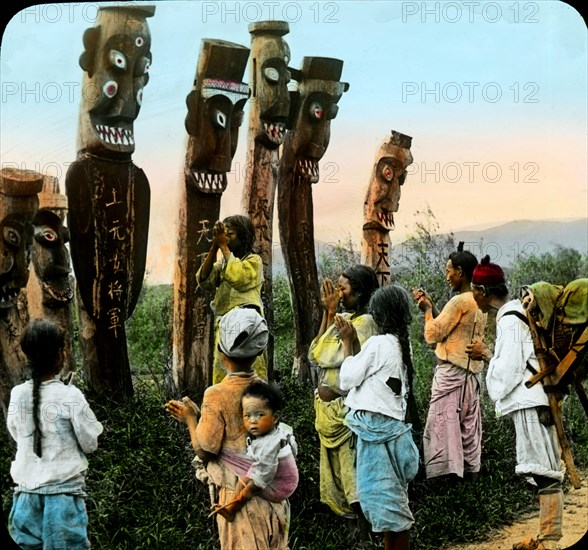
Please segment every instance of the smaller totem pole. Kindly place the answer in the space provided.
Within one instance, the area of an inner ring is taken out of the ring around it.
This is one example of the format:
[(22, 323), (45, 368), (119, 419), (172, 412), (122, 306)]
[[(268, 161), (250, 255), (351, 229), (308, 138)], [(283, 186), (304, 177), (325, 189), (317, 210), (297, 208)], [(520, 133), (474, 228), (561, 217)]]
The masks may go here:
[(30, 318), (44, 318), (54, 321), (65, 330), (65, 348), (62, 374), (66, 375), (76, 370), (72, 360), (72, 345), (71, 336), (72, 320), (71, 303), (73, 299), (74, 280), (71, 273), (69, 252), (66, 245), (69, 241), (69, 232), (64, 223), (67, 212), (67, 197), (61, 193), (57, 177), (45, 176), (42, 191), (39, 195), (39, 209), (33, 219), (33, 237), (31, 253), (32, 272), (27, 285), (27, 298)]
[(389, 231), (394, 229), (394, 220), (393, 213), (398, 212), (401, 189), (406, 177), (406, 168), (414, 161), (410, 150), (412, 138), (392, 130), (390, 139), (382, 145), (377, 153), (371, 178), (364, 203), (364, 218), (362, 248), (362, 263), (373, 268), (377, 274), (381, 286), (386, 285), (390, 279), (389, 249), (390, 245)]
[(203, 39), (193, 88), (186, 100), (188, 111), (185, 126), (189, 136), (182, 186), (178, 230), (177, 261), (174, 278), (173, 371), (174, 381), (180, 391), (195, 396), (201, 394), (210, 382), (212, 374), (213, 340), (213, 314), (209, 304), (211, 297), (196, 284), (196, 273), (210, 247), (213, 223), (219, 218), (221, 197), (227, 186), (227, 177), (237, 145), (239, 127), (243, 119), (243, 110), (249, 95), (249, 86), (241, 82), (249, 54), (249, 49), (240, 45), (218, 40)]
[(80, 341), (86, 378), (90, 388), (116, 400), (128, 398), (133, 392), (126, 340), (125, 323), (132, 313), (140, 295), (144, 277), (149, 220), (150, 198), (149, 183), (143, 171), (133, 164), (131, 156), (135, 148), (133, 124), (140, 110), (151, 61), (150, 34), (146, 19), (154, 14), (155, 7), (139, 4), (135, 6), (103, 6), (98, 9), (95, 27), (86, 30), (83, 39), (85, 49), (79, 61), (84, 73), (78, 135), (78, 158), (69, 168), (66, 178), (66, 193), (69, 202), (68, 225), (71, 235), (71, 257), (77, 283), (80, 324)]
[(273, 216), (276, 184), (278, 176), (279, 162), (278, 148), (283, 143), (290, 106), (290, 99), (287, 85), (290, 80), (290, 73), (287, 66), (290, 60), (290, 49), (282, 37), (289, 32), (288, 22), (278, 21), (261, 21), (249, 25), (249, 31), (252, 35), (251, 50), (251, 85), (252, 91), (249, 122), (248, 147), (246, 161), (247, 170), (242, 200), (242, 209), (251, 219), (256, 230), (256, 242), (264, 267), (264, 283), (262, 289), (262, 299), (264, 307), (264, 313), (269, 329), (267, 375), (271, 378), (273, 366), (273, 312), (272, 267)]
[(33, 230), (32, 221), (39, 205), (38, 194), (43, 186), (43, 176), (35, 171), (4, 168), (0, 171), (0, 223), (2, 230), (2, 239), (0, 239), (0, 397), (2, 409), (6, 413), (12, 387), (24, 379), (25, 358), (20, 349), (20, 336), (29, 320), (25, 293), (20, 291), (26, 288), (29, 276), (29, 260), (31, 252)]
[(320, 290), (315, 255), (312, 192), (311, 185), (319, 181), (319, 162), (328, 147), (330, 136), (330, 121), (337, 116), (338, 109), (337, 102), (349, 87), (348, 83), (340, 82), (343, 60), (319, 57), (305, 57), (300, 71), (295, 72), (299, 90), (292, 93), (291, 109), (293, 122), (291, 130), (285, 140), (279, 173), (278, 196), (278, 213), (281, 245), (288, 274), (293, 306), (296, 335), (295, 370), (300, 380), (311, 380), (312, 374), (307, 356), (310, 344), (319, 329), (321, 311)]

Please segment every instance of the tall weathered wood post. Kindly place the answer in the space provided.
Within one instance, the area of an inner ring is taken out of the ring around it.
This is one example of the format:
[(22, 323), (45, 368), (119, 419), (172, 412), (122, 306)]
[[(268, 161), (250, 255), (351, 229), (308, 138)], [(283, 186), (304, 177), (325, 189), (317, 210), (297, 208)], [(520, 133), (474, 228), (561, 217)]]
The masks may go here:
[(72, 314), (71, 305), (74, 294), (74, 282), (71, 270), (69, 253), (66, 245), (69, 241), (69, 232), (64, 223), (67, 212), (67, 197), (61, 193), (58, 178), (50, 176), (44, 176), (43, 188), (39, 195), (39, 209), (32, 220), (33, 228), (33, 236), (31, 252), (32, 268), (27, 286), (27, 299), (30, 318), (44, 318), (56, 322), (65, 330), (64, 364), (62, 370), (63, 376), (75, 370), (72, 355)]
[(389, 232), (394, 229), (394, 213), (398, 211), (401, 189), (406, 177), (406, 168), (414, 161), (410, 150), (412, 138), (392, 130), (390, 139), (383, 143), (376, 156), (364, 203), (364, 219), (362, 245), (362, 263), (373, 268), (377, 274), (381, 286), (388, 284), (391, 276), (389, 258), (390, 239)]
[(239, 127), (243, 118), (243, 110), (249, 95), (249, 86), (241, 82), (249, 55), (249, 48), (226, 41), (203, 39), (201, 45), (194, 87), (187, 97), (188, 113), (184, 124), (189, 135), (181, 191), (176, 262), (174, 280), (173, 359), (173, 378), (178, 390), (194, 397), (201, 394), (211, 381), (213, 356), (213, 314), (209, 304), (211, 296), (196, 285), (196, 273), (210, 247), (213, 223), (219, 218), (221, 197), (227, 186), (227, 176), (237, 145)]
[(2, 233), (0, 240), (0, 403), (5, 416), (9, 401), (12, 387), (23, 380), (26, 360), (20, 348), (20, 336), (29, 319), (25, 293), (21, 291), (26, 287), (29, 276), (29, 261), (32, 243), (33, 228), (32, 221), (39, 204), (38, 195), (43, 185), (43, 176), (35, 171), (4, 168), (0, 172), (0, 222)]
[(249, 31), (252, 35), (250, 67), (250, 84), (252, 92), (249, 114), (249, 126), (245, 184), (242, 199), (242, 209), (251, 219), (256, 230), (256, 242), (264, 267), (264, 283), (262, 289), (262, 297), (264, 312), (270, 331), (267, 372), (268, 378), (272, 378), (274, 342), (273, 335), (272, 249), (273, 233), (273, 218), (276, 184), (278, 176), (279, 160), (278, 148), (284, 140), (290, 105), (290, 99), (287, 85), (290, 79), (288, 64), (290, 60), (290, 49), (282, 37), (289, 32), (288, 22), (278, 21), (261, 21), (249, 25)]
[(125, 6), (103, 6), (98, 9), (95, 26), (86, 30), (83, 37), (84, 50), (79, 61), (84, 72), (78, 132), (77, 160), (70, 166), (66, 178), (66, 193), (69, 202), (68, 225), (71, 235), (71, 258), (77, 282), (80, 335), (84, 372), (90, 389), (116, 400), (123, 400), (132, 395), (133, 389), (127, 349), (125, 323), (132, 313), (139, 298), (144, 276), (149, 222), (150, 198), (149, 182), (143, 171), (133, 164), (131, 156), (135, 149), (134, 122), (138, 115), (143, 98), (143, 90), (149, 79), (151, 37), (147, 21), (155, 12), (155, 6), (137, 4)]
[(319, 162), (329, 145), (331, 120), (336, 116), (338, 109), (337, 102), (350, 85), (340, 81), (343, 61), (337, 59), (318, 57), (304, 57), (301, 70), (297, 72), (298, 90), (292, 94), (292, 128), (285, 139), (279, 173), (278, 196), (278, 211), (280, 240), (288, 275), (293, 307), (296, 336), (294, 368), (300, 380), (311, 380), (311, 368), (307, 356), (310, 343), (318, 331), (322, 311), (314, 245), (312, 185), (319, 181)]

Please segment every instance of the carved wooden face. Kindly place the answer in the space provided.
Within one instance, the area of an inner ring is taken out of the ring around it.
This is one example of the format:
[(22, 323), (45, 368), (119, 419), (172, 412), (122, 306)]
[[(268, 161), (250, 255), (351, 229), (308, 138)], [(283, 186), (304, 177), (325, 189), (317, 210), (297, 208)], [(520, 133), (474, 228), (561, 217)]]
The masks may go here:
[(386, 142), (379, 151), (379, 157), (376, 161), (367, 193), (364, 208), (364, 227), (380, 228), (386, 231), (394, 229), (394, 220), (393, 213), (398, 211), (402, 185), (406, 177), (406, 167), (413, 162), (410, 150)]
[(149, 79), (149, 70), (152, 58), (150, 50), (151, 40), (148, 26), (144, 15), (140, 10), (126, 9), (99, 9), (96, 26), (85, 31), (83, 39), (85, 50), (80, 58), (80, 66), (85, 72), (83, 82), (78, 149), (101, 153), (110, 152), (131, 154), (135, 150), (134, 121), (139, 113), (143, 96), (143, 90)]
[(70, 261), (66, 245), (69, 240), (69, 232), (58, 215), (47, 209), (40, 209), (33, 219), (33, 240), (31, 252), (31, 258), (34, 270), (40, 284), (42, 292), (42, 300), (44, 305), (51, 308), (58, 308), (67, 305), (73, 298), (73, 291), (70, 281)]
[(269, 35), (255, 36), (252, 43), (253, 61), (252, 59), (253, 75), (252, 84), (254, 100), (251, 109), (251, 126), (254, 131), (255, 140), (268, 149), (277, 149), (284, 140), (290, 105), (290, 97), (287, 85), (290, 81), (291, 76), (287, 66), (290, 59), (289, 47), (281, 37)]
[(343, 93), (345, 84), (341, 83), (316, 80), (302, 83), (300, 87), (300, 107), (294, 125), (294, 130), (292, 138), (292, 146), (297, 159), (297, 170), (306, 179), (315, 184), (319, 178), (319, 170), (318, 163), (323, 156), (328, 146), (330, 139), (330, 121), (336, 117), (338, 110), (337, 103)]
[(189, 94), (186, 100), (188, 111), (185, 123), (186, 129), (192, 138), (188, 148), (187, 162), (192, 181), (201, 192), (220, 193), (226, 188), (226, 172), (230, 172), (232, 160), (237, 148), (239, 129), (243, 119), (243, 110), (249, 95), (249, 87), (245, 84), (216, 79), (204, 79), (201, 86)]
[(38, 200), (34, 197), (6, 197), (0, 194), (0, 201), (4, 201), (4, 215), (0, 222), (0, 229), (2, 237), (0, 241), (0, 309), (12, 307), (16, 303), (16, 299), (20, 289), (26, 287), (29, 275), (28, 267), (29, 267), (32, 236), (32, 227), (31, 223), (34, 213), (38, 206)]

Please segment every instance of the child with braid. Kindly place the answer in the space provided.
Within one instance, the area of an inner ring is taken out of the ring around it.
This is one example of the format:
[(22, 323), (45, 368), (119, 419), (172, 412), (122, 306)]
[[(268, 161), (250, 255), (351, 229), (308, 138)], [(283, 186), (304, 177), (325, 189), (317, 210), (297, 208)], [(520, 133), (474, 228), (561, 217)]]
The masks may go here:
[(97, 447), (97, 439), (103, 430), (81, 391), (73, 385), (65, 385), (58, 377), (63, 364), (65, 331), (58, 325), (48, 320), (32, 320), (23, 333), (20, 345), (26, 357), (31, 379), (13, 388), (7, 413), (7, 428), (17, 444), (16, 456), (11, 466), (11, 475), (15, 484), (12, 507), (9, 518), (9, 531), (15, 542), (25, 549), (90, 548), (87, 532), (88, 519), (85, 503), (85, 475), (88, 465), (85, 453), (92, 453)]
[(344, 359), (340, 372), (340, 388), (349, 392), (344, 402), (350, 409), (345, 418), (345, 423), (357, 436), (357, 460), (356, 471), (357, 491), (362, 511), (375, 532), (383, 533), (385, 549), (408, 550), (410, 542), (410, 529), (415, 521), (409, 507), (408, 484), (416, 475), (419, 465), (419, 454), (411, 433), (411, 424), (407, 422), (407, 405), (411, 384), (412, 359), (408, 330), (411, 320), (410, 298), (408, 292), (395, 283), (375, 291), (370, 298), (368, 310), (380, 332), (368, 338), (355, 356), (354, 351), (355, 327), (346, 319), (336, 314), (335, 321), (343, 346)]

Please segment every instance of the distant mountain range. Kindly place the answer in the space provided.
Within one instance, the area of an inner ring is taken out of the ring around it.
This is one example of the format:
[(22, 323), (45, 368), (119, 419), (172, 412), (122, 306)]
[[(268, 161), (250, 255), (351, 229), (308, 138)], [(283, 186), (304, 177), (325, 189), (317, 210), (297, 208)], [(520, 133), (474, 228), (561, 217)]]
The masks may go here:
[[(492, 261), (509, 268), (521, 253), (537, 255), (554, 252), (558, 246), (575, 249), (583, 254), (588, 254), (588, 219), (576, 219), (568, 221), (555, 221), (551, 220), (535, 221), (526, 220), (514, 221), (484, 229), (461, 230), (453, 232), (456, 245), (460, 240), (465, 242), (464, 248), (474, 253), (479, 259), (486, 254), (490, 255)], [(275, 274), (285, 274), (284, 260), (280, 249), (277, 245), (274, 249), (273, 270)], [(315, 246), (315, 254), (318, 260), (321, 254), (329, 253), (333, 249), (333, 245), (316, 241)], [(402, 256), (404, 243), (393, 245), (391, 252), (391, 257), (397, 260)]]
[(553, 221), (549, 220), (539, 221), (519, 220), (482, 230), (454, 231), (455, 242), (464, 241), (464, 247), (474, 253), (479, 259), (486, 254), (490, 254), (491, 260), (507, 267), (512, 265), (521, 253), (537, 255), (554, 252), (558, 246), (574, 249), (583, 254), (588, 254), (588, 219), (578, 219), (569, 221)]

